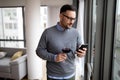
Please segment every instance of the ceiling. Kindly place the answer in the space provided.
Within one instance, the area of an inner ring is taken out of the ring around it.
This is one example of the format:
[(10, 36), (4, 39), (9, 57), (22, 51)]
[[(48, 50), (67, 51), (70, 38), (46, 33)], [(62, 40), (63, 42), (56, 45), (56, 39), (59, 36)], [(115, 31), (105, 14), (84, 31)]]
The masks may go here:
[(56, 6), (60, 6), (64, 4), (72, 4), (72, 1), (74, 0), (41, 0), (41, 5)]
[[(72, 2), (73, 0), (40, 0), (42, 2), (40, 3), (41, 5), (47, 5), (47, 6), (60, 6), (64, 4), (72, 4)], [(25, 6), (25, 2), (26, 2), (26, 0), (0, 0), (0, 6)], [(28, 0), (29, 1), (29, 0)], [(35, 1), (35, 0), (34, 0)], [(37, 0), (36, 0), (37, 1)]]

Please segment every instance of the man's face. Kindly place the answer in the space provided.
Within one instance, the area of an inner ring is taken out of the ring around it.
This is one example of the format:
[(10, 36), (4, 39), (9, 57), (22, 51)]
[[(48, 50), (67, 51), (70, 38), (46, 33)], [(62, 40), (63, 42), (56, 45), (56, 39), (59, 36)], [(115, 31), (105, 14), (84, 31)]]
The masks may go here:
[(60, 14), (60, 22), (61, 26), (65, 28), (66, 29), (71, 28), (75, 21), (76, 15), (75, 11), (71, 11), (69, 10), (65, 12)]

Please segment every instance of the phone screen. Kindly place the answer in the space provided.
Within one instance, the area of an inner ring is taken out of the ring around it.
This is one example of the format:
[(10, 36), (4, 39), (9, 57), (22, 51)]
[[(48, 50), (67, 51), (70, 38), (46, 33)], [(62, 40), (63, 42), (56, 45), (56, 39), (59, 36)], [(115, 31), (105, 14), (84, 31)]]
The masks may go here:
[(87, 48), (88, 46), (88, 44), (84, 44), (80, 46), (79, 49)]

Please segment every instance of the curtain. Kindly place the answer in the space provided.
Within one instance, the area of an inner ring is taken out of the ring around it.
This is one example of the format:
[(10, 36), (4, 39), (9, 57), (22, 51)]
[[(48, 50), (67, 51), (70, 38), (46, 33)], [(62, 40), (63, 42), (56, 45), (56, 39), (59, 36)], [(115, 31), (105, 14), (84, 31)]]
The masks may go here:
[(76, 11), (76, 20), (73, 26), (74, 27), (76, 28), (77, 27), (78, 15), (79, 2), (79, 0), (73, 0), (73, 6), (75, 6), (77, 10)]
[[(78, 30), (80, 35), (82, 38), (82, 42), (84, 45), (84, 27), (83, 29), (84, 25), (83, 27), (84, 21), (84, 0), (73, 0), (73, 4), (77, 9), (77, 15), (76, 22), (75, 22), (73, 27), (77, 28), (77, 30)], [(74, 80), (81, 80), (82, 77), (83, 79), (84, 75), (84, 56), (83, 58), (79, 58), (77, 56), (75, 61), (76, 63), (76, 79)]]

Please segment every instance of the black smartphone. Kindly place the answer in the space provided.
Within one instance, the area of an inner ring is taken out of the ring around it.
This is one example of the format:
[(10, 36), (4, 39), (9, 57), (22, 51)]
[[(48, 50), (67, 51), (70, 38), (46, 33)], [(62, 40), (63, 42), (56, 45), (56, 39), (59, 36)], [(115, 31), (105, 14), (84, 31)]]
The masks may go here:
[(82, 50), (84, 48), (88, 48), (88, 44), (83, 44), (78, 48)]

